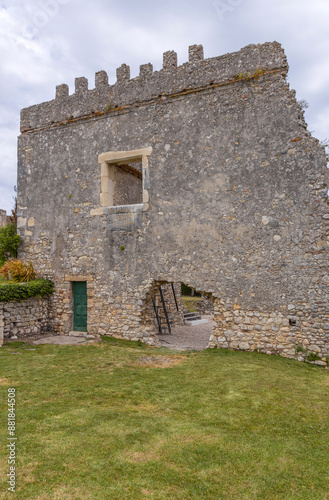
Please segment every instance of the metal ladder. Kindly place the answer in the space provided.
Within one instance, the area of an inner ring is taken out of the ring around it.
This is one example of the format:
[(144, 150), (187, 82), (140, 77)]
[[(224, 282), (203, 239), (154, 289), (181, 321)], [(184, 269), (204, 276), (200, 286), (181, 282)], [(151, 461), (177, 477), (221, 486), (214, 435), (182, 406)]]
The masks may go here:
[[(171, 285), (177, 311), (175, 314), (171, 315), (169, 313), (161, 286), (159, 288), (159, 293), (154, 296), (152, 300), (153, 305), (157, 321), (159, 331), (159, 335), (172, 334), (171, 327), (171, 323), (179, 310), (176, 296), (173, 282)], [(158, 303), (156, 302), (158, 298)]]

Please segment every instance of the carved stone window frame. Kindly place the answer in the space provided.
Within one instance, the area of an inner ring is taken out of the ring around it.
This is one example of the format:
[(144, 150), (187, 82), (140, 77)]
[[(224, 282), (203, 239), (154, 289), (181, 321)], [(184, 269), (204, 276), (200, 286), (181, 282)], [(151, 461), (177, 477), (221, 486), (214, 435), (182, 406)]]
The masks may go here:
[[(98, 162), (101, 167), (101, 181), (100, 202), (100, 206), (104, 208), (114, 208), (118, 209), (118, 207), (113, 207), (113, 201), (115, 185), (114, 180), (114, 167), (123, 164), (135, 162), (142, 162), (142, 177), (143, 203), (136, 205), (142, 207), (143, 211), (147, 210), (149, 199), (149, 158), (152, 152), (152, 147), (128, 151), (111, 151), (103, 153), (98, 156)], [(124, 205), (121, 207), (129, 207), (132, 205)]]

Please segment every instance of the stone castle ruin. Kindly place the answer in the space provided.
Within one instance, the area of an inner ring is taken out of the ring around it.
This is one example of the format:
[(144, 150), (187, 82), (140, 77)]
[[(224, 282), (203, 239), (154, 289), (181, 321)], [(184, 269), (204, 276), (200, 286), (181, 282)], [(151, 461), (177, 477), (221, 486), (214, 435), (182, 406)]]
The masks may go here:
[(153, 303), (160, 285), (182, 282), (209, 297), (213, 304), (215, 324), (209, 343), (210, 347), (252, 350), (294, 357), (298, 351), (311, 352), (323, 361), (329, 353), (328, 254), (329, 211), (327, 198), (328, 178), (324, 150), (307, 130), (302, 111), (286, 80), (288, 65), (282, 46), (276, 42), (247, 46), (238, 52), (204, 60), (202, 45), (189, 47), (189, 61), (178, 66), (176, 52), (165, 52), (161, 71), (154, 71), (151, 64), (141, 65), (139, 76), (131, 80), (129, 66), (123, 64), (117, 71), (117, 82), (110, 86), (105, 71), (96, 73), (95, 88), (89, 90), (86, 78), (76, 78), (75, 93), (71, 96), (67, 85), (57, 86), (55, 100), (22, 110), (18, 170), (18, 226), (24, 242), (19, 257), (32, 261), (38, 273), (55, 281), (56, 289), (50, 304), (51, 329), (63, 335), (77, 329), (156, 344), (157, 332)]

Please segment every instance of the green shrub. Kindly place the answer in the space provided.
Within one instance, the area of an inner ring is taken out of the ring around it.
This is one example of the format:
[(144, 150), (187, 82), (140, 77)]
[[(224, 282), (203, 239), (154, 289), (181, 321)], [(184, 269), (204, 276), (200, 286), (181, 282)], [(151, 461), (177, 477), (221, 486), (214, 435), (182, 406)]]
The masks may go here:
[(181, 292), (183, 296), (190, 296), (201, 297), (201, 293), (197, 292), (192, 288), (188, 286), (183, 283), (181, 283)]
[(5, 280), (11, 280), (17, 283), (20, 282), (27, 282), (32, 280), (36, 278), (36, 274), (34, 270), (32, 262), (29, 262), (29, 264), (26, 264), (20, 260), (16, 259), (13, 259), (6, 262), (0, 269), (0, 275), (4, 276)]
[(306, 360), (309, 361), (314, 361), (321, 360), (320, 356), (317, 353), (311, 352), (306, 356)]
[(4, 302), (21, 301), (28, 298), (37, 297), (43, 297), (49, 295), (53, 292), (54, 287), (54, 283), (49, 280), (42, 279), (38, 279), (27, 283), (11, 283), (0, 285), (0, 302)]
[(12, 223), (0, 228), (0, 265), (10, 257), (15, 258), (17, 257), (17, 253), (18, 247), (21, 241), (21, 237), (17, 233), (16, 224)]

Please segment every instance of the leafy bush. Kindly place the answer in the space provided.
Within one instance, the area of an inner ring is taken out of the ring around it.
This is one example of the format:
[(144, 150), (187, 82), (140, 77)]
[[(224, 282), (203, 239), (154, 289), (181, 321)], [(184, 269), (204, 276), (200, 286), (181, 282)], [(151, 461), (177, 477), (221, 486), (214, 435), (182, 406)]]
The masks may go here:
[(309, 361), (314, 361), (321, 360), (320, 356), (317, 353), (311, 352), (307, 355), (306, 360)]
[(201, 297), (201, 293), (197, 292), (192, 288), (188, 286), (183, 283), (181, 283), (181, 292), (183, 296), (190, 296)]
[(28, 298), (37, 297), (43, 297), (49, 295), (53, 292), (54, 287), (54, 283), (49, 280), (42, 279), (38, 279), (27, 283), (11, 283), (0, 285), (0, 302), (5, 302), (20, 301)]
[(0, 275), (4, 276), (6, 280), (11, 280), (15, 282), (27, 282), (32, 280), (36, 278), (36, 274), (33, 268), (32, 262), (29, 262), (29, 264), (26, 264), (20, 260), (14, 259), (6, 262), (0, 269)]
[(12, 223), (0, 228), (0, 265), (4, 263), (9, 257), (16, 258), (17, 254), (18, 247), (21, 241), (21, 237), (17, 233), (16, 224)]

